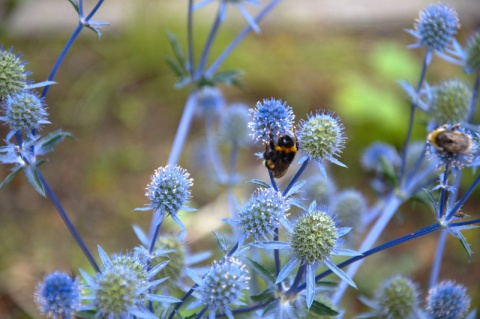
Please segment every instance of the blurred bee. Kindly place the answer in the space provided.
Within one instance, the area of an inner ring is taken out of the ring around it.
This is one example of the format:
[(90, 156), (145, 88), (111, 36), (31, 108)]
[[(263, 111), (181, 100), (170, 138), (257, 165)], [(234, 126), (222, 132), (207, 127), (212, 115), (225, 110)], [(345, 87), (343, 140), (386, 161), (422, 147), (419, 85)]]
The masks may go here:
[(451, 154), (462, 154), (460, 155), (470, 154), (472, 151), (472, 147), (473, 143), (472, 139), (469, 135), (458, 130), (461, 124), (454, 124), (450, 129), (448, 125), (444, 125), (431, 132), (428, 136), (428, 140), (435, 148), (441, 152)]
[(271, 171), (274, 178), (280, 178), (285, 175), (291, 163), (292, 163), (299, 148), (299, 144), (295, 132), (293, 137), (287, 134), (283, 135), (280, 135), (275, 138), (270, 130), (269, 135), (269, 141), (266, 145), (266, 149), (264, 153), (264, 163), (267, 168)]

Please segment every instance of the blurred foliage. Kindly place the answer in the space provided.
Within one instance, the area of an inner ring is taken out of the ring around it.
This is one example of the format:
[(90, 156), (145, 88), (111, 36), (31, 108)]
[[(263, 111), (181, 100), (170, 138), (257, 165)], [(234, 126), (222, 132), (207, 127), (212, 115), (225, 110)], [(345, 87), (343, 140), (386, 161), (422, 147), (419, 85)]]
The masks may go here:
[[(52, 126), (44, 128), (46, 132), (61, 128), (74, 134), (78, 141), (65, 141), (42, 167), (43, 174), (53, 187), (89, 247), (96, 253), (98, 243), (109, 253), (124, 251), (138, 244), (131, 228), (133, 223), (148, 227), (150, 215), (131, 211), (145, 203), (144, 190), (154, 169), (166, 163), (188, 90), (173, 90), (175, 78), (164, 59), (171, 54), (166, 31), (175, 33), (181, 45), (186, 44), (184, 18), (161, 12), (161, 6), (139, 8), (134, 18), (117, 29), (105, 28), (100, 42), (93, 33), (86, 30), (72, 48), (58, 74), (47, 98)], [(245, 70), (244, 89), (222, 87), (229, 102), (244, 102), (252, 106), (259, 100), (272, 97), (283, 99), (293, 107), (299, 120), (315, 109), (329, 109), (339, 115), (346, 128), (347, 144), (341, 159), (349, 168), (332, 168), (331, 175), (340, 188), (357, 187), (373, 201), (373, 194), (366, 191), (367, 178), (358, 165), (361, 152), (369, 143), (378, 140), (389, 142), (401, 150), (410, 106), (397, 81), (401, 79), (415, 83), (419, 74), (422, 52), (410, 51), (404, 47), (413, 41), (400, 30), (360, 32), (349, 30), (319, 30), (314, 26), (298, 30), (284, 26), (266, 24), (259, 36), (250, 35), (225, 63), (222, 69), (239, 68)], [(77, 268), (90, 269), (88, 264), (50, 203), (36, 194), (22, 176), (0, 193), (0, 255), (0, 313), (7, 299), (34, 316), (33, 287), (43, 274), (58, 269), (77, 272)], [(194, 123), (180, 164), (188, 169), (195, 180), (192, 207), (200, 208), (198, 212), (183, 215), (187, 229), (193, 229), (187, 238), (195, 251), (215, 246), (212, 232), (223, 225), (218, 219), (226, 217), (224, 191), (209, 178), (208, 164), (202, 154), (203, 122), (198, 118)], [(409, 274), (422, 284), (426, 284), (436, 245), (436, 234), (369, 258), (356, 278), (362, 293), (374, 290), (381, 274), (391, 275), (390, 269)], [(35, 81), (45, 80), (68, 35), (62, 34), (13, 38), (6, 27), (0, 35), (0, 42), (6, 47), (14, 46), (15, 52), (22, 52)], [(480, 281), (478, 257), (470, 263), (455, 241), (450, 239), (443, 271), (469, 287), (472, 300), (478, 300), (479, 292), (473, 283)], [(392, 222), (382, 239), (382, 243), (433, 222), (431, 212), (423, 205), (404, 205), (398, 218)], [(264, 148), (259, 145), (242, 152), (239, 164), (246, 180), (254, 177), (267, 179), (267, 174), (253, 154)], [(197, 59), (210, 27), (208, 13), (200, 12), (195, 27), (195, 49)], [(460, 70), (434, 59), (428, 81), (435, 83), (451, 74), (455, 76)], [(235, 33), (239, 26), (226, 24), (215, 41), (212, 57), (218, 55)], [(414, 132), (415, 139), (425, 139), (427, 134), (420, 117)], [(479, 250), (476, 231), (466, 232), (474, 250)], [(240, 200), (248, 196), (246, 184), (242, 183), (236, 192)], [(358, 312), (361, 306), (354, 300), (347, 308)], [(474, 213), (475, 204), (470, 201), (464, 211)], [(0, 171), (2, 177), (9, 173), (4, 166)], [(0, 134), (5, 137), (6, 129), (2, 126)], [(12, 318), (22, 318), (21, 314), (14, 313)], [(467, 171), (466, 183), (472, 178)], [(220, 147), (228, 155), (228, 147)], [(375, 276), (369, 274), (374, 266)]]

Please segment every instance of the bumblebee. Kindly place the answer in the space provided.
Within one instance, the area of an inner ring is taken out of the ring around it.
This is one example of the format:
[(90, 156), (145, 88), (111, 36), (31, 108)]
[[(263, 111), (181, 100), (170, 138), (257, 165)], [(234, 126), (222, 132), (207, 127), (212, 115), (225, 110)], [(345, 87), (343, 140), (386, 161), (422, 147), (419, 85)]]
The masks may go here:
[(270, 130), (269, 135), (269, 141), (266, 145), (266, 149), (263, 156), (265, 161), (264, 162), (265, 166), (271, 171), (274, 178), (280, 178), (285, 175), (291, 163), (292, 163), (299, 148), (299, 144), (295, 134), (293, 137), (287, 134), (283, 135), (280, 135), (275, 138)]
[(448, 125), (444, 125), (431, 132), (428, 136), (428, 141), (438, 150), (443, 153), (452, 154), (457, 154), (464, 155), (472, 153), (472, 147), (473, 143), (472, 139), (469, 135), (458, 130), (461, 124), (454, 124), (450, 129)]

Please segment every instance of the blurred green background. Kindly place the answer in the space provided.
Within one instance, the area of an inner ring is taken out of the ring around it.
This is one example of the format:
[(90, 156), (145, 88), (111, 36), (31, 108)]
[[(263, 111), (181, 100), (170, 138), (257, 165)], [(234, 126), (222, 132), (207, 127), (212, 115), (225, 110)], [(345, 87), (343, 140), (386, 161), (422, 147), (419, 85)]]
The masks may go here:
[[(42, 134), (61, 128), (73, 133), (77, 139), (62, 142), (41, 170), (54, 189), (78, 230), (95, 255), (98, 244), (108, 252), (124, 252), (138, 243), (130, 225), (137, 224), (147, 229), (151, 214), (131, 211), (146, 204), (144, 193), (151, 174), (158, 166), (165, 165), (188, 91), (172, 89), (175, 79), (164, 59), (172, 54), (166, 38), (167, 31), (174, 32), (185, 48), (186, 1), (121, 1), (107, 2), (94, 19), (108, 20), (112, 26), (105, 27), (100, 42), (93, 32), (85, 30), (69, 52), (46, 99), (52, 124), (44, 128)], [(394, 2), (382, 5), (388, 15), (382, 17), (378, 1), (348, 2), (334, 6), (333, 0), (316, 2), (303, 0), (293, 6), (285, 1), (261, 24), (262, 34), (248, 36), (221, 68), (241, 68), (244, 72), (244, 89), (221, 86), (228, 103), (243, 102), (253, 107), (258, 100), (273, 97), (283, 99), (294, 108), (298, 121), (316, 109), (332, 110), (340, 117), (346, 129), (347, 144), (340, 159), (349, 169), (331, 167), (330, 174), (340, 189), (356, 187), (362, 191), (371, 206), (375, 201), (374, 193), (368, 189), (368, 175), (361, 171), (359, 160), (362, 151), (369, 143), (379, 140), (391, 143), (400, 150), (406, 132), (409, 104), (396, 81), (400, 79), (416, 83), (424, 50), (411, 51), (404, 48), (415, 40), (402, 30), (412, 27), (418, 11), (427, 1), (415, 1), (400, 6)], [(33, 302), (34, 285), (48, 272), (62, 270), (78, 274), (78, 268), (90, 270), (89, 265), (50, 202), (38, 195), (21, 175), (0, 194), (0, 318), (39, 318)], [(46, 80), (59, 53), (76, 25), (75, 13), (66, 0), (18, 1), (6, 0), (0, 7), (0, 44), (22, 54), (35, 82)], [(200, 210), (182, 217), (190, 231), (187, 238), (194, 252), (214, 247), (212, 232), (223, 226), (219, 219), (227, 217), (225, 190), (208, 178), (204, 161), (199, 153), (204, 134), (202, 119), (196, 118), (179, 164), (188, 169), (195, 181), (191, 206)], [(355, 279), (361, 294), (370, 295), (380, 281), (390, 275), (401, 273), (411, 276), (425, 293), (438, 235), (434, 234), (369, 258)], [(480, 294), (480, 259), (475, 253), (471, 261), (456, 240), (449, 238), (440, 279), (455, 279), (465, 285), (477, 307)], [(434, 221), (432, 213), (426, 205), (406, 203), (379, 241), (384, 242), (428, 225)], [(245, 24), (237, 12), (231, 8), (212, 51), (213, 56), (217, 55)], [(253, 154), (263, 149), (258, 145), (242, 151), (239, 168), (244, 170), (244, 179), (268, 177), (260, 162)], [(197, 58), (210, 28), (215, 5), (199, 10), (195, 22), (195, 51)], [(435, 57), (426, 80), (433, 84), (449, 77), (459, 77), (471, 83), (473, 79), (462, 74), (460, 70)], [(462, 30), (459, 38), (462, 44), (480, 22), (479, 10), (467, 10), (469, 1), (458, 1)], [(480, 192), (476, 191), (463, 211), (477, 218)], [(358, 313), (364, 308), (357, 300), (358, 292), (352, 292), (344, 305), (350, 311)], [(418, 116), (413, 138), (424, 141), (426, 134), (423, 118)], [(464, 232), (475, 252), (480, 250), (478, 230)], [(239, 199), (247, 197), (251, 188), (242, 183), (236, 190)], [(462, 188), (467, 187), (474, 174), (467, 170)], [(8, 166), (0, 168), (1, 179), (8, 174)], [(7, 129), (2, 125), (0, 135), (5, 136)], [(85, 2), (90, 8), (94, 1)]]

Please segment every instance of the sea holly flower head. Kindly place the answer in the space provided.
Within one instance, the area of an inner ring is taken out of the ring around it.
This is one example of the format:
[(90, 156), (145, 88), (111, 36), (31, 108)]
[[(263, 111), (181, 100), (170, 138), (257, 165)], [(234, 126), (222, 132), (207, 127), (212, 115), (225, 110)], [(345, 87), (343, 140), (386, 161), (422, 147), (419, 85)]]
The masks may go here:
[(225, 101), (221, 90), (215, 87), (209, 86), (203, 86), (198, 92), (196, 96), (196, 109), (198, 114), (202, 116), (209, 117), (214, 116), (221, 112), (225, 105)]
[(101, 273), (97, 273), (95, 277), (92, 277), (85, 272), (81, 271), (83, 277), (86, 283), (86, 290), (90, 293), (84, 299), (93, 301), (91, 303), (83, 307), (82, 310), (96, 310), (96, 316), (111, 319), (117, 318), (128, 319), (135, 317), (145, 319), (150, 319), (157, 318), (144, 306), (147, 301), (156, 301), (170, 303), (180, 301), (172, 297), (156, 295), (150, 292), (166, 279), (151, 281), (152, 277), (161, 270), (167, 263), (165, 262), (152, 268), (148, 271), (135, 256), (130, 254), (115, 256), (111, 259), (99, 246), (99, 252), (102, 262)]
[(12, 53), (12, 47), (8, 50), (3, 49), (3, 47), (0, 47), (0, 102), (6, 100), (8, 96), (13, 95), (22, 91), (27, 85), (27, 79), (28, 73), (25, 69), (25, 62), (22, 61), (19, 56)]
[(356, 288), (355, 283), (339, 268), (332, 262), (332, 256), (356, 256), (360, 255), (358, 252), (339, 248), (342, 243), (341, 238), (351, 230), (351, 228), (339, 227), (333, 216), (324, 209), (317, 209), (316, 202), (312, 202), (306, 213), (299, 217), (294, 226), (286, 229), (290, 234), (290, 241), (286, 243), (276, 241), (250, 244), (252, 245), (268, 249), (282, 249), (289, 250), (293, 256), (280, 272), (275, 283), (283, 282), (299, 263), (300, 267), (304, 267), (304, 273), (306, 285), (306, 296), (307, 308), (312, 305), (316, 292), (315, 271), (321, 265), (325, 266), (342, 279), (352, 286)]
[(361, 159), (361, 164), (364, 169), (370, 171), (374, 171), (378, 173), (382, 173), (387, 166), (393, 169), (399, 167), (401, 159), (396, 149), (391, 145), (386, 143), (380, 142), (374, 142), (367, 147), (363, 152)]
[(458, 319), (466, 317), (470, 306), (471, 299), (467, 294), (467, 290), (463, 285), (454, 283), (456, 282), (448, 280), (441, 282), (434, 287), (430, 289), (426, 302), (426, 309), (430, 319)]
[(207, 274), (201, 279), (192, 272), (189, 274), (198, 286), (195, 290), (199, 296), (196, 301), (189, 305), (187, 309), (192, 309), (199, 306), (207, 306), (209, 309), (209, 319), (216, 319), (216, 312), (219, 311), (225, 314), (230, 319), (234, 318), (230, 308), (230, 304), (238, 305), (241, 304), (240, 300), (243, 294), (243, 291), (249, 289), (250, 276), (245, 264), (236, 257), (226, 256), (219, 261), (214, 262)]
[(268, 236), (273, 234), (274, 230), (279, 227), (280, 223), (285, 222), (288, 210), (290, 209), (290, 205), (285, 197), (282, 196), (281, 192), (276, 191), (272, 188), (259, 188), (254, 192), (250, 198), (244, 205), (240, 206), (237, 205), (238, 213), (238, 218), (233, 220), (224, 220), (228, 223), (241, 228), (243, 232), (243, 238), (239, 241), (241, 242), (251, 235), (253, 236), (254, 240), (258, 241), (262, 239), (267, 239)]
[(20, 92), (9, 96), (8, 96), (4, 105), (4, 114), (6, 115), (0, 117), (0, 120), (7, 123), (13, 133), (20, 131), (31, 135), (31, 130), (39, 130), (43, 124), (51, 124), (47, 119), (47, 112), (43, 100), (36, 95), (30, 92)]
[(183, 205), (188, 202), (191, 196), (191, 192), (190, 188), (193, 184), (193, 179), (190, 178), (190, 174), (184, 169), (176, 165), (166, 165), (168, 166), (158, 168), (151, 177), (151, 181), (146, 188), (146, 196), (149, 198), (150, 202), (145, 208), (137, 208), (136, 210), (153, 210), (159, 213), (159, 223), (165, 214), (169, 214), (176, 223), (184, 230), (184, 226), (178, 217), (178, 210), (193, 210)]
[(74, 312), (80, 309), (80, 290), (77, 279), (73, 278), (67, 274), (60, 272), (55, 272), (46, 276), (43, 281), (36, 286), (35, 297), (35, 301), (41, 313), (48, 318), (55, 319), (69, 319), (73, 318)]
[[(351, 227), (356, 233), (360, 233), (364, 227), (364, 222), (367, 211), (367, 203), (365, 197), (358, 191), (354, 189), (348, 189), (343, 191), (336, 195), (331, 204), (330, 209), (336, 213), (338, 217), (342, 222), (343, 226)], [(351, 240), (352, 231), (345, 236)]]
[(414, 30), (406, 30), (412, 35), (417, 38), (417, 43), (409, 47), (416, 47), (425, 46), (436, 51), (441, 52), (452, 42), (460, 27), (458, 15), (454, 8), (447, 4), (436, 3), (438, 4), (429, 4), (425, 9), (421, 10), (418, 18), (416, 21)]
[(231, 105), (227, 108), (221, 114), (220, 121), (219, 134), (222, 140), (242, 146), (247, 146), (251, 141), (249, 134), (249, 130), (248, 126), (249, 118), (248, 107), (241, 103), (237, 103)]
[(327, 178), (322, 175), (317, 174), (310, 178), (303, 188), (301, 194), (310, 202), (314, 200), (321, 206), (329, 206), (336, 191), (336, 186), (331, 178)]
[(457, 79), (451, 79), (432, 87), (431, 90), (428, 113), (430, 114), (431, 118), (436, 125), (463, 123), (467, 120), (470, 107), (472, 92), (467, 84)]
[(311, 159), (316, 160), (321, 166), (322, 173), (326, 175), (322, 164), (326, 161), (345, 167), (345, 165), (338, 161), (336, 158), (341, 152), (344, 147), (345, 139), (344, 128), (339, 119), (329, 112), (317, 112), (310, 115), (307, 120), (301, 120), (299, 134), (300, 148), (303, 153)]
[(361, 298), (362, 301), (373, 309), (369, 312), (358, 317), (360, 318), (377, 318), (400, 319), (412, 319), (423, 318), (422, 314), (418, 306), (419, 300), (419, 294), (417, 285), (409, 279), (400, 275), (396, 275), (384, 281), (378, 289), (376, 290), (374, 299), (370, 300), (364, 297)]
[(466, 58), (465, 65), (467, 72), (471, 73), (480, 74), (480, 31), (478, 31), (468, 40), (466, 50)]
[(451, 168), (459, 170), (470, 166), (475, 158), (478, 151), (478, 134), (464, 128), (460, 126), (460, 124), (451, 125), (445, 124), (430, 133), (427, 139), (427, 155), (438, 160), (438, 167), (449, 165)]
[(269, 142), (271, 133), (274, 136), (293, 135), (295, 116), (291, 107), (281, 100), (272, 98), (270, 99), (264, 99), (263, 102), (257, 102), (255, 109), (250, 109), (249, 112), (252, 120), (247, 124), (251, 130), (251, 135), (256, 143), (259, 139), (264, 142)]

